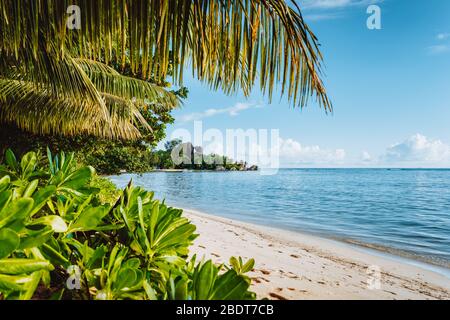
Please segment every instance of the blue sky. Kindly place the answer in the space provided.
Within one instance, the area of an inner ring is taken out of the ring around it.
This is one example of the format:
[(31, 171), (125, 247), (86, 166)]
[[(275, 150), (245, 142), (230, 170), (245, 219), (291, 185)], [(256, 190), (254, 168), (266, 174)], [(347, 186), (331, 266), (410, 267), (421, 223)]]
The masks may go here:
[[(207, 86), (192, 78), (185, 78), (185, 84), (190, 90), (189, 97), (182, 108), (174, 112), (176, 123), (168, 128), (168, 137), (181, 128), (192, 130), (194, 120), (202, 120), (204, 129), (217, 128), (223, 132), (227, 129), (279, 129), (281, 141), (280, 154), (282, 167), (450, 167), (450, 0), (386, 0), (382, 1), (356, 0), (302, 0), (298, 3), (304, 7), (303, 15), (319, 39), (324, 57), (325, 84), (333, 102), (334, 112), (328, 115), (313, 103), (303, 110), (295, 109), (284, 99), (280, 100), (275, 93), (272, 103), (255, 88), (248, 100), (240, 93), (230, 96), (210, 90)], [(366, 26), (367, 15), (366, 10), (370, 3), (376, 3), (381, 9), (382, 30), (369, 30)]]

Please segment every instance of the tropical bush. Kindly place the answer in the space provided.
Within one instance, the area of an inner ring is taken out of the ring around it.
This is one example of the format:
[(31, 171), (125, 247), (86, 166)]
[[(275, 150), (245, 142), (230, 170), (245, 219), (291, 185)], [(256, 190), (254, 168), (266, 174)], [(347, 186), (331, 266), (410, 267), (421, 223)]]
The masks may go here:
[(195, 256), (188, 259), (189, 247), (197, 236), (195, 226), (182, 215), (182, 210), (169, 207), (164, 203), (154, 199), (154, 193), (133, 186), (131, 181), (123, 191), (115, 191), (111, 185), (95, 175), (95, 170), (88, 166), (78, 166), (73, 155), (64, 153), (54, 156), (48, 151), (46, 157), (34, 152), (27, 153), (18, 161), (12, 151), (7, 150), (4, 163), (0, 168), (0, 299), (216, 299), (253, 299), (256, 295), (249, 291), (250, 279), (244, 274), (253, 268), (253, 259), (245, 263), (240, 259), (232, 258), (229, 265), (215, 265), (211, 260), (197, 262)]

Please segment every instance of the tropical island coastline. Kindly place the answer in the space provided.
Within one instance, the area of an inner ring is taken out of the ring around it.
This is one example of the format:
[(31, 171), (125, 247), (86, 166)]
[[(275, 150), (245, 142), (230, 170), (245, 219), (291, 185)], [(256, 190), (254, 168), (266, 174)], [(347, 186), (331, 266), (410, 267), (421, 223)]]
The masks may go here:
[[(404, 168), (450, 167), (449, 128), (445, 119), (448, 96), (441, 86), (450, 83), (445, 57), (450, 51), (450, 30), (444, 28), (450, 6), (435, 1), (404, 7), (396, 1), (249, 0), (245, 1), (196, 1), (116, 0), (92, 2), (77, 0), (39, 1), (1, 0), (0, 8), (0, 305), (3, 300), (171, 300), (163, 314), (169, 314), (175, 300), (187, 302), (208, 300), (379, 299), (450, 300), (450, 172)], [(400, 257), (402, 252), (443, 264), (445, 269)], [(407, 37), (402, 17), (418, 23)], [(324, 171), (314, 169), (346, 166), (362, 168)], [(316, 107), (321, 113), (303, 117), (306, 108)], [(433, 19), (420, 19), (428, 9)], [(382, 13), (389, 23), (381, 24)], [(273, 311), (264, 315), (281, 316)]]

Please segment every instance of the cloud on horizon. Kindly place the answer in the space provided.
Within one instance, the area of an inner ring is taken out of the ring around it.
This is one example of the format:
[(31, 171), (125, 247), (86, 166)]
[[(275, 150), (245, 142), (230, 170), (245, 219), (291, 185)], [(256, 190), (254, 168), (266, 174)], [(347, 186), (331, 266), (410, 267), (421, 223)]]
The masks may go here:
[(285, 140), (280, 138), (279, 147), (280, 162), (282, 166), (290, 166), (314, 164), (315, 165), (329, 165), (342, 164), (346, 157), (346, 152), (342, 149), (333, 149), (335, 150), (324, 149), (317, 145), (309, 146), (302, 145), (301, 143), (293, 139), (287, 139)]
[(402, 142), (394, 144), (386, 149), (386, 153), (383, 157), (383, 160), (388, 163), (394, 163), (432, 165), (443, 165), (450, 166), (450, 145), (445, 144), (441, 140), (428, 138), (421, 134), (415, 134)]
[(326, 167), (348, 167), (375, 168), (379, 167), (420, 168), (450, 168), (450, 144), (447, 144), (440, 140), (427, 137), (422, 134), (417, 133), (400, 142), (391, 145), (385, 148), (385, 151), (377, 155), (373, 155), (365, 150), (361, 152), (359, 156), (353, 157), (347, 154), (346, 150), (341, 148), (324, 148), (318, 145), (306, 145), (292, 138), (278, 138), (278, 145), (260, 145), (254, 142), (250, 143), (246, 143), (245, 148), (241, 150), (228, 150), (223, 141), (204, 142), (203, 149), (205, 153), (213, 153), (221, 155), (225, 155), (238, 161), (245, 160), (253, 163), (257, 163), (251, 159), (257, 159), (262, 155), (279, 155), (278, 162), (281, 168), (286, 167), (311, 167), (315, 168)]
[(418, 133), (413, 135), (401, 142), (393, 144), (387, 147), (384, 153), (378, 156), (372, 156), (368, 151), (364, 151), (360, 154), (359, 158), (355, 161), (348, 157), (345, 149), (324, 149), (317, 145), (311, 146), (306, 146), (297, 141), (292, 139), (280, 140), (280, 146), (279, 150), (281, 166), (287, 166), (291, 167), (300, 166), (313, 166), (321, 167), (326, 166), (330, 167), (334, 166), (339, 167), (412, 167), (450, 167), (450, 145), (438, 139), (432, 139)]
[(180, 116), (179, 121), (183, 123), (187, 122), (196, 121), (203, 120), (201, 119), (212, 117), (217, 115), (226, 114), (233, 117), (239, 115), (239, 113), (246, 110), (251, 109), (261, 108), (262, 106), (258, 104), (248, 103), (236, 103), (234, 106), (225, 108), (212, 108), (208, 109), (203, 112), (192, 113)]

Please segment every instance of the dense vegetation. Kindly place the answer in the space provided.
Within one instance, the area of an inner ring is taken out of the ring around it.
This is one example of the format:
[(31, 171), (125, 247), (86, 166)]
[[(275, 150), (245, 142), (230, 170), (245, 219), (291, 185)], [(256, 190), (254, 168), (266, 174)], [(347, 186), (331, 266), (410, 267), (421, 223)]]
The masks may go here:
[(254, 260), (245, 263), (240, 259), (231, 258), (230, 265), (216, 265), (211, 261), (197, 261), (195, 256), (188, 260), (189, 247), (197, 236), (194, 225), (182, 215), (182, 210), (172, 208), (153, 198), (153, 193), (133, 186), (131, 182), (124, 190), (118, 191), (108, 182), (96, 177), (92, 167), (76, 165), (73, 154), (61, 154), (54, 157), (48, 152), (47, 159), (33, 152), (26, 153), (19, 162), (9, 149), (5, 157), (5, 163), (0, 168), (0, 299), (229, 299), (251, 299), (256, 296), (249, 291), (250, 279), (244, 274), (253, 268)]
[[(250, 165), (242, 161), (236, 161), (225, 156), (213, 154), (203, 154), (201, 147), (195, 147), (190, 143), (184, 143), (180, 140), (176, 139), (166, 142), (163, 149), (157, 149), (142, 139), (135, 141), (108, 140), (92, 136), (88, 137), (62, 137), (34, 135), (10, 126), (4, 126), (0, 132), (7, 130), (8, 134), (0, 138), (4, 146), (13, 146), (18, 150), (17, 154), (22, 155), (33, 149), (44, 154), (48, 148), (55, 153), (65, 150), (73, 153), (77, 163), (92, 166), (99, 175), (112, 175), (124, 172), (141, 173), (148, 172), (158, 169), (216, 170), (237, 171), (258, 170), (257, 165)], [(179, 153), (182, 157), (186, 152), (190, 157), (183, 163), (173, 163), (172, 153), (176, 148), (180, 149)], [(164, 137), (164, 129), (161, 127), (161, 136)]]
[(200, 170), (224, 170), (235, 171), (258, 170), (256, 165), (249, 166), (246, 162), (241, 161), (237, 162), (225, 156), (214, 154), (205, 154), (200, 146), (195, 147), (191, 142), (183, 143), (179, 138), (166, 142), (164, 146), (165, 150), (158, 150), (152, 153), (152, 162), (154, 167), (158, 169), (177, 169)]

